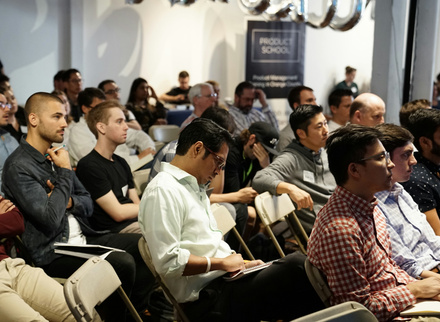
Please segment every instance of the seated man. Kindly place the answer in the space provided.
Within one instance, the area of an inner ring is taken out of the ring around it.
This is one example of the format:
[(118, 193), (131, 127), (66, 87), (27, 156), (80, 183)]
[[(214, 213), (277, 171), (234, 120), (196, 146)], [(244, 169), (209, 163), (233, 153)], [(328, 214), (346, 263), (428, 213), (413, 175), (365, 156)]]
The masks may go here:
[[(256, 89), (254, 85), (248, 82), (243, 82), (238, 84), (235, 90), (234, 101), (234, 105), (229, 107), (229, 111), (233, 117), (237, 127), (233, 135), (239, 135), (242, 130), (249, 128), (251, 124), (258, 121), (267, 122), (269, 123), (279, 131), (278, 123), (274, 113), (267, 102), (265, 93), (260, 89)], [(255, 99), (258, 99), (262, 107), (262, 113), (252, 106)]]
[(384, 123), (384, 117), (386, 110), (384, 101), (378, 96), (374, 94), (370, 93), (363, 93), (356, 97), (356, 98), (351, 105), (350, 110), (350, 123), (362, 125), (367, 126), (374, 126), (379, 124)]
[(23, 233), (24, 229), (24, 223), (22, 215), (16, 207), (8, 200), (0, 197), (0, 239), (2, 239), (0, 246), (0, 312), (1, 320), (5, 322), (22, 321), (46, 321), (46, 319), (52, 321), (76, 321), (68, 307), (63, 294), (63, 287), (57, 282), (45, 274), (41, 269), (32, 267), (25, 264), (24, 260), (20, 258), (11, 258), (6, 254), (9, 250), (8, 245), (3, 239), (14, 237)]
[(200, 83), (193, 86), (190, 90), (188, 96), (189, 101), (190, 101), (194, 108), (193, 112), (188, 118), (184, 120), (180, 127), (182, 129), (190, 123), (196, 118), (200, 117), (207, 108), (214, 106), (216, 98), (216, 94), (214, 92), (213, 88), (210, 84), (206, 83)]
[[(306, 86), (301, 85), (292, 88), (289, 93), (287, 99), (290, 106), (293, 112), (298, 106), (308, 104), (313, 105), (317, 105), (316, 100), (313, 89)], [(277, 145), (277, 150), (280, 151), (284, 150), (284, 148), (288, 146), (295, 137), (289, 123), (280, 131), (280, 137), (279, 141)]]
[(328, 102), (332, 117), (330, 121), (328, 122), (329, 132), (331, 132), (340, 127), (346, 125), (350, 118), (350, 108), (353, 101), (353, 92), (348, 89), (336, 89), (329, 95)]
[(128, 127), (124, 121), (123, 106), (114, 100), (98, 104), (88, 113), (87, 122), (89, 128), (97, 139), (96, 147), (86, 156), (79, 161), (76, 172), (78, 177), (91, 196), (94, 201), (94, 211), (89, 221), (93, 228), (99, 230), (109, 230), (113, 232), (125, 233), (132, 232), (141, 234), (137, 220), (140, 200), (134, 187), (133, 177), (129, 165), (125, 160), (114, 153), (118, 145), (125, 143)]
[(375, 128), (351, 124), (334, 131), (327, 141), (327, 150), (330, 169), (338, 185), (328, 202), (318, 214), (308, 245), (308, 260), (325, 274), (332, 294), (330, 300), (332, 305), (348, 301), (356, 301), (363, 305), (373, 313), (379, 321), (390, 321), (407, 307), (415, 303), (418, 298), (431, 298), (438, 299), (440, 294), (440, 277), (429, 277), (421, 281), (417, 281), (396, 265), (391, 258), (390, 240), (386, 227), (385, 219), (377, 204), (374, 194), (391, 188), (392, 175), (391, 170), (394, 166), (380, 141), (381, 133)]
[(327, 121), (322, 112), (322, 107), (314, 105), (301, 105), (293, 111), (290, 117), (290, 125), (296, 137), (270, 165), (257, 173), (252, 183), (252, 187), (259, 193), (269, 191), (272, 195), (287, 193), (296, 205), (298, 217), (308, 235), (310, 233), (317, 213), (324, 205), (336, 187), (334, 179), (328, 168), (327, 154), (323, 151), (328, 134)]
[[(25, 107), (28, 125), (28, 133), (26, 140), (22, 139), (19, 146), (6, 161), (4, 169), (2, 188), (5, 194), (20, 210), (24, 217), (26, 228), (22, 238), (35, 264), (43, 268), (48, 275), (67, 278), (87, 260), (83, 258), (55, 254), (54, 243), (59, 242), (74, 244), (97, 244), (122, 249), (127, 252), (113, 252), (106, 257), (117, 273), (124, 289), (131, 299), (138, 311), (145, 310), (147, 303), (147, 295), (153, 285), (153, 277), (141, 258), (137, 245), (140, 234), (112, 234), (93, 230), (86, 221), (93, 211), (93, 203), (90, 196), (76, 176), (70, 165), (68, 152), (64, 149), (55, 150), (50, 148), (53, 142), (62, 142), (64, 130), (66, 127), (65, 112), (62, 101), (56, 96), (46, 93), (35, 93), (27, 101)], [(109, 300), (108, 308), (116, 321), (124, 321), (124, 307), (116, 293)]]
[(244, 262), (242, 256), (233, 252), (222, 239), (222, 233), (218, 229), (214, 218), (210, 210), (209, 200), (206, 194), (206, 184), (221, 172), (226, 162), (231, 138), (228, 132), (211, 121), (201, 118), (195, 120), (184, 129), (180, 135), (175, 156), (171, 163), (162, 163), (162, 170), (150, 183), (145, 190), (140, 206), (139, 223), (149, 247), (155, 268), (163, 277), (173, 295), (182, 306), (191, 321), (255, 321), (277, 319), (293, 319), (318, 309), (322, 305), (310, 285), (303, 268), (304, 255), (297, 252), (281, 259), (265, 269), (254, 273), (250, 276), (234, 282), (226, 282), (222, 276), (226, 273), (257, 265), (262, 261)]
[(403, 186), (417, 204), (421, 212), (425, 214), (428, 221), (436, 234), (440, 237), (440, 180), (439, 176), (440, 154), (440, 111), (435, 109), (425, 109), (421, 108), (411, 114), (409, 118), (408, 128), (414, 137), (414, 144), (418, 151), (415, 155), (418, 163), (413, 167), (413, 171), (408, 181), (402, 183)]
[(400, 125), (405, 128), (408, 128), (409, 118), (410, 115), (420, 108), (431, 109), (431, 103), (429, 100), (425, 99), (419, 99), (409, 102), (408, 102), (402, 106), (399, 112), (399, 117)]
[(385, 190), (375, 194), (378, 201), (378, 206), (386, 218), (387, 228), (391, 239), (392, 257), (401, 268), (414, 278), (433, 276), (437, 275), (440, 258), (440, 236), (436, 236), (425, 215), (419, 211), (417, 204), (398, 182), (407, 182), (411, 174), (412, 168), (417, 162), (413, 154), (414, 149), (412, 143), (413, 137), (409, 131), (399, 126), (392, 124), (382, 124), (376, 127), (382, 134), (381, 141), (385, 149), (390, 153), (391, 159), (395, 166), (392, 172), (392, 186), (390, 190)]
[[(73, 123), (69, 126), (70, 130), (69, 137), (69, 145), (68, 147), (72, 163), (75, 168), (79, 161), (79, 160), (92, 151), (96, 143), (96, 139), (95, 137), (88, 127), (86, 122), (88, 113), (98, 104), (106, 100), (104, 93), (100, 90), (96, 88), (86, 88), (85, 90), (80, 92), (78, 96), (78, 103), (83, 114), (77, 123)], [(145, 133), (139, 130), (129, 129), (127, 133), (127, 139), (126, 143), (119, 145), (116, 150), (115, 153), (125, 159), (130, 165), (149, 154), (155, 154), (155, 146), (153, 140)], [(130, 147), (131, 148), (141, 151), (138, 155), (131, 155)]]
[(168, 103), (177, 104), (175, 105), (189, 104), (190, 102), (188, 98), (188, 94), (191, 87), (189, 84), (189, 73), (186, 71), (181, 71), (178, 76), (179, 86), (172, 89), (168, 92), (160, 96), (159, 99), (164, 101)]
[[(0, 127), (0, 139), (1, 137), (0, 144), (0, 186), (1, 184), (4, 163), (9, 156), (18, 146), (18, 142), (12, 137), (10, 133)], [(10, 108), (10, 104), (8, 104), (6, 98), (3, 93), (2, 89), (0, 87), (0, 126), (3, 126), (7, 124), (7, 118)]]

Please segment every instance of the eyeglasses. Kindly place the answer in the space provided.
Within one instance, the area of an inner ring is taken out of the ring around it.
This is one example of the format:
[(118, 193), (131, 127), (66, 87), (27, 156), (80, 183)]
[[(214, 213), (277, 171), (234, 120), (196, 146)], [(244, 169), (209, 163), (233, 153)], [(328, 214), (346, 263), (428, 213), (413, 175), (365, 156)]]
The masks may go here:
[(217, 97), (217, 93), (211, 93), (213, 94), (203, 95), (198, 95), (198, 97), (203, 97), (212, 98), (210, 97), (216, 98)]
[(121, 90), (119, 87), (118, 88), (109, 90), (104, 93), (107, 95), (113, 95), (120, 92)]
[(226, 162), (225, 159), (224, 159), (215, 153), (204, 144), (203, 144), (205, 148), (209, 153), (213, 155), (216, 161), (216, 165), (217, 167), (220, 171), (224, 170)]
[(0, 102), (0, 108), (4, 110), (7, 109), (11, 109), (11, 104), (3, 103)]
[(374, 159), (378, 161), (386, 160), (386, 164), (389, 164), (391, 160), (390, 159), (390, 154), (388, 151), (384, 151), (380, 153), (369, 157), (364, 158), (358, 161), (359, 162), (361, 162)]

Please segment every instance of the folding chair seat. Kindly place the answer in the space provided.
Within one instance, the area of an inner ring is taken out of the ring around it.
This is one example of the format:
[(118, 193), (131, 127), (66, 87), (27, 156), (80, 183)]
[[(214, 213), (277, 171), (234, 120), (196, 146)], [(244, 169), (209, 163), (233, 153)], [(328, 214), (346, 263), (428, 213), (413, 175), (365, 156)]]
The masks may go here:
[(330, 306), (331, 291), (328, 285), (326, 278), (322, 272), (310, 262), (306, 257), (305, 266), (306, 273), (310, 282), (318, 295), (326, 307)]
[(176, 125), (152, 125), (149, 129), (149, 134), (151, 138), (155, 141), (166, 143), (170, 142), (177, 139), (179, 136), (180, 131), (180, 127)]
[(218, 228), (224, 235), (231, 230), (234, 234), (237, 239), (240, 243), (242, 248), (245, 252), (249, 259), (255, 260), (254, 256), (253, 256), (248, 247), (235, 227), (236, 223), (229, 212), (226, 207), (216, 203), (211, 205), (211, 210), (216, 220)]
[[(278, 196), (271, 195), (269, 192), (264, 192), (256, 197), (254, 202), (256, 207), (257, 212), (268, 234), (281, 257), (286, 257), (271, 228), (271, 225), (276, 222), (281, 220), (285, 220), (289, 227), (302, 252), (306, 255), (306, 245), (303, 244), (302, 239), (307, 243), (308, 237), (305, 231), (295, 213), (295, 207), (290, 198), (286, 193)], [(298, 234), (299, 231), (300, 237)]]

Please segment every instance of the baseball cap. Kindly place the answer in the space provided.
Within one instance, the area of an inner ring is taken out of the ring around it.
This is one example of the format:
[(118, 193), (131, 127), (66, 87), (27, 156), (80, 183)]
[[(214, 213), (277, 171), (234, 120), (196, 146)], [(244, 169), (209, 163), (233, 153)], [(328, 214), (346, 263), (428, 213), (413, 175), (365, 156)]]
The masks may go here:
[(279, 134), (277, 130), (273, 126), (268, 123), (264, 122), (254, 122), (248, 129), (250, 133), (255, 135), (258, 142), (260, 142), (266, 150), (270, 153), (274, 155), (279, 155), (278, 151), (275, 149), (279, 139)]

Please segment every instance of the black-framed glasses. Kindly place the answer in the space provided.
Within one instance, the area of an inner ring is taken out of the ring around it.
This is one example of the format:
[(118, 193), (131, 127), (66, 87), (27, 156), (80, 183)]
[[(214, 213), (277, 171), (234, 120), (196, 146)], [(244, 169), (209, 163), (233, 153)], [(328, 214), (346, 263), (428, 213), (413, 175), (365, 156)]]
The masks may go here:
[(212, 98), (210, 97), (216, 98), (217, 97), (217, 93), (211, 93), (213, 94), (203, 95), (198, 95), (198, 97), (203, 97)]
[(226, 160), (218, 155), (210, 149), (204, 144), (203, 145), (208, 152), (213, 155), (216, 161), (216, 165), (219, 170), (224, 170), (226, 162)]
[(356, 162), (361, 162), (369, 160), (375, 160), (380, 161), (385, 160), (386, 164), (389, 164), (391, 160), (390, 157), (390, 153), (387, 151), (383, 151), (383, 152), (373, 155), (369, 157), (364, 158)]
[(115, 89), (111, 89), (105, 92), (106, 95), (113, 95), (120, 92), (121, 90), (122, 89), (118, 87)]
[(4, 110), (7, 109), (11, 109), (11, 104), (5, 103), (1, 103), (0, 101), (0, 108)]

